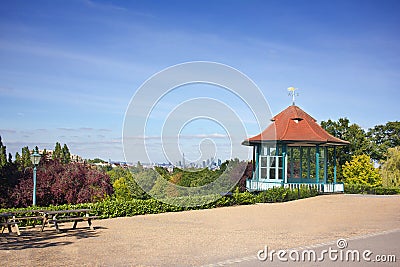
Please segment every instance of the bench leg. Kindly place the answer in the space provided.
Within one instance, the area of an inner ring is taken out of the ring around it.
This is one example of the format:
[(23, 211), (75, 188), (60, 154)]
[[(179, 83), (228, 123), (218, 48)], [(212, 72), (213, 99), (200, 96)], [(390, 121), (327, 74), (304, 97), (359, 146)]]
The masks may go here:
[(59, 228), (58, 224), (55, 220), (54, 225), (57, 233), (60, 233), (61, 231)]
[(3, 224), (1, 231), (1, 233), (3, 233), (5, 229), (5, 226)]
[(18, 224), (14, 224), (14, 227), (15, 225), (17, 235), (20, 236), (21, 235)]
[(41, 232), (45, 231), (44, 230), (44, 228), (47, 222), (48, 222), (48, 218), (45, 216), (42, 221)]
[(93, 227), (91, 219), (89, 218), (88, 220), (88, 224), (91, 230), (94, 230), (94, 227)]
[(74, 223), (72, 229), (76, 229), (76, 228), (78, 221), (74, 221)]

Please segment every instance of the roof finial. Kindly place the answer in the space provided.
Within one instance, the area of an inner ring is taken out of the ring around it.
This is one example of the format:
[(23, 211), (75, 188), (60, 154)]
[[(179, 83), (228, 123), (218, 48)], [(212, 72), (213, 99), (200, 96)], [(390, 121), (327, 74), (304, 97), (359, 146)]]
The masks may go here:
[(299, 89), (294, 87), (290, 87), (288, 88), (289, 94), (289, 96), (292, 96), (292, 105), (295, 105), (295, 96), (297, 96), (300, 94), (296, 93), (296, 89), (297, 90)]

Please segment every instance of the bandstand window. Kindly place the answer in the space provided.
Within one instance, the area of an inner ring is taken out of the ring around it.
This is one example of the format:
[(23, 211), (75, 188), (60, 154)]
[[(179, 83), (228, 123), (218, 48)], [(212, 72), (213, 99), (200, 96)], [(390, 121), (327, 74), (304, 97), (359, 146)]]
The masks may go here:
[(274, 146), (270, 145), (263, 145), (262, 148), (262, 152), (260, 156), (259, 162), (260, 178), (262, 179), (266, 179), (275, 180), (282, 179), (282, 156), (279, 156), (279, 146), (278, 148)]

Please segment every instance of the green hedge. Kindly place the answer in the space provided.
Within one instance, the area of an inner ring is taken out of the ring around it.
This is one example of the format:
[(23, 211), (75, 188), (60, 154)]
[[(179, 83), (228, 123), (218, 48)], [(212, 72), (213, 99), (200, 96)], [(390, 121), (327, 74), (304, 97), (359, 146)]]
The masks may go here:
[(260, 192), (256, 197), (256, 202), (259, 203), (269, 203), (282, 202), (294, 200), (311, 197), (318, 195), (318, 191), (317, 190), (313, 188), (309, 188), (308, 186), (304, 185), (296, 189), (292, 189), (281, 187), (277, 187), (264, 191)]
[(400, 194), (400, 188), (396, 187), (373, 186), (361, 184), (345, 184), (344, 187), (345, 193), (352, 194), (365, 194), (386, 195), (391, 195)]

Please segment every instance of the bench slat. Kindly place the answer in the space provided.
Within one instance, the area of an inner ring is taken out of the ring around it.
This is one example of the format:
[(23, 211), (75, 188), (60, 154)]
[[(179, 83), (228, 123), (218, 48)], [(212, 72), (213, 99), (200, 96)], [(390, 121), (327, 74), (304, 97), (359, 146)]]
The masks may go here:
[(21, 222), (1, 222), (0, 225), (5, 226), (12, 225), (16, 225), (20, 223)]
[(43, 216), (29, 216), (25, 217), (16, 217), (12, 219), (18, 220), (22, 220), (37, 219), (43, 219)]
[(52, 222), (52, 223), (56, 222), (60, 222), (77, 221), (86, 221), (90, 219), (90, 220), (98, 218), (98, 216), (91, 216), (87, 217), (76, 217), (62, 218), (52, 219), (48, 220), (48, 222)]

